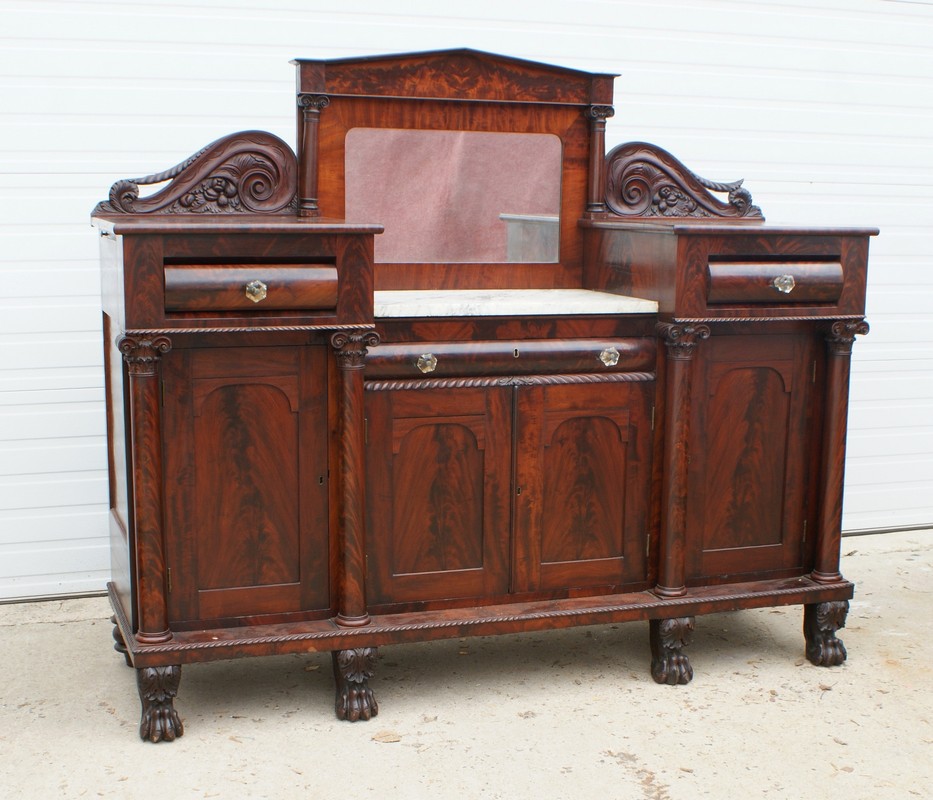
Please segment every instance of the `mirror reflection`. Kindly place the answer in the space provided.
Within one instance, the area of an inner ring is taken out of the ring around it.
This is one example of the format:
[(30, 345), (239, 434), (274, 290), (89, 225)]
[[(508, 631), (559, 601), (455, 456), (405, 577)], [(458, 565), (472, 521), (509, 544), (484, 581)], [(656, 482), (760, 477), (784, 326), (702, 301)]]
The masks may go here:
[(367, 128), (350, 129), (346, 139), (346, 219), (352, 221), (384, 224), (385, 233), (375, 238), (375, 261), (382, 263), (452, 263), (557, 262), (559, 258), (559, 221), (561, 165), (561, 141), (556, 135), (462, 131)]

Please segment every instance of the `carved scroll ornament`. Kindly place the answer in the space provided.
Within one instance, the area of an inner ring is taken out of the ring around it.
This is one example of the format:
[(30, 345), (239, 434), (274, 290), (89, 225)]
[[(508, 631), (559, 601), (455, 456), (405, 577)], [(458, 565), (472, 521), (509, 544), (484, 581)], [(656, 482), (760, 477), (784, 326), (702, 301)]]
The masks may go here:
[[(93, 213), (177, 214), (194, 213), (275, 213), (295, 206), (298, 166), (294, 153), (284, 141), (269, 133), (258, 131), (248, 131), (229, 135), (215, 141), (185, 161), (163, 172), (139, 178), (119, 180), (110, 188), (109, 200), (99, 203)], [(170, 183), (150, 196), (139, 198), (139, 187), (166, 182)]]
[[(614, 214), (625, 217), (704, 218), (726, 218), (763, 220), (761, 209), (752, 204), (751, 194), (742, 187), (743, 180), (727, 183), (718, 183), (707, 180), (691, 172), (679, 160), (663, 149), (654, 145), (640, 142), (633, 142), (616, 146), (606, 158), (607, 181), (606, 204)], [(728, 193), (728, 202), (722, 202), (710, 192)]]

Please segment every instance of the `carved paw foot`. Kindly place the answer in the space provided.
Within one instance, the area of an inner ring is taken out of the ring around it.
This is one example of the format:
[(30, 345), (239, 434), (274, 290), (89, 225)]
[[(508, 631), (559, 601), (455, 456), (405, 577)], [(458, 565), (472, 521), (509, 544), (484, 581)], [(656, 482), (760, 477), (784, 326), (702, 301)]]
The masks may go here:
[(652, 656), (651, 669), (652, 677), (657, 683), (670, 685), (687, 684), (693, 679), (693, 670), (686, 655), (683, 651), (683, 647), (688, 645), (694, 628), (694, 617), (685, 617), (650, 621), (650, 643)]
[(181, 678), (181, 665), (172, 665), (168, 666), (137, 668), (137, 682), (142, 708), (140, 731), (140, 738), (155, 743), (161, 741), (171, 741), (183, 735), (183, 726), (173, 704)]
[(360, 648), (333, 652), (333, 662), (336, 685), (336, 715), (338, 719), (350, 721), (367, 720), (378, 714), (378, 706), (372, 691), (368, 685), (368, 679), (373, 677), (377, 648)]
[(835, 634), (838, 629), (844, 627), (849, 607), (848, 601), (831, 601), (817, 604), (807, 604), (804, 608), (804, 634), (806, 642), (806, 655), (809, 661), (815, 665), (828, 667), (842, 664), (847, 659), (847, 653), (842, 641), (836, 638)]
[(116, 615), (112, 615), (110, 619), (114, 626), (112, 633), (112, 635), (114, 642), (114, 650), (122, 655), (127, 665), (131, 667), (133, 666), (130, 659), (127, 646), (117, 623)]

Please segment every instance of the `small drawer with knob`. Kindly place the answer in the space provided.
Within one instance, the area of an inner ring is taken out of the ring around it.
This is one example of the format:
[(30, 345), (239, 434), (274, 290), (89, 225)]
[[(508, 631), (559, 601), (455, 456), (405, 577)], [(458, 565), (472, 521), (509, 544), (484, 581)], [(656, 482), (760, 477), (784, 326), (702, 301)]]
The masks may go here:
[(165, 289), (165, 308), (167, 312), (211, 311), (234, 311), (254, 313), (293, 310), (322, 310), (336, 308), (338, 295), (338, 275), (335, 265), (326, 263), (264, 264), (167, 264), (164, 271)]
[(707, 301), (709, 305), (747, 305), (832, 304), (838, 302), (842, 294), (844, 283), (843, 267), (841, 261), (793, 261), (715, 260), (711, 257), (708, 264), (708, 290)]

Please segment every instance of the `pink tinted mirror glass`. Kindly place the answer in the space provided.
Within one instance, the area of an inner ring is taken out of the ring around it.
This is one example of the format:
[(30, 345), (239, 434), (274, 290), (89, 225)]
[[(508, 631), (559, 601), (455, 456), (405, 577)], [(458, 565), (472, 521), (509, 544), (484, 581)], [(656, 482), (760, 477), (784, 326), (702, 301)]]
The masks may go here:
[(553, 263), (559, 261), (559, 224), (561, 164), (561, 141), (556, 135), (540, 134), (406, 129), (353, 128), (346, 137), (346, 218), (350, 221), (380, 223), (386, 231), (375, 239), (375, 260), (380, 263)]

